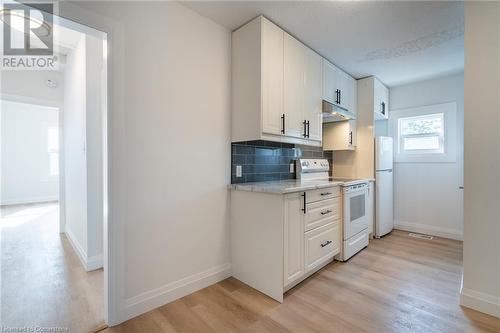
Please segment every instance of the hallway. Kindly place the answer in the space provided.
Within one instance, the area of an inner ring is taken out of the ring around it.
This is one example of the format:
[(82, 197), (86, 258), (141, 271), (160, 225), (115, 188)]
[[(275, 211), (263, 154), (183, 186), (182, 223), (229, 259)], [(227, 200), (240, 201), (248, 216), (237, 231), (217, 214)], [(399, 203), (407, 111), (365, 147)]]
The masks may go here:
[(69, 332), (88, 332), (104, 324), (103, 315), (103, 269), (86, 273), (65, 234), (59, 234), (59, 206), (57, 202), (10, 206), (0, 207), (1, 251), (1, 326), (6, 327), (48, 327), (69, 328)]

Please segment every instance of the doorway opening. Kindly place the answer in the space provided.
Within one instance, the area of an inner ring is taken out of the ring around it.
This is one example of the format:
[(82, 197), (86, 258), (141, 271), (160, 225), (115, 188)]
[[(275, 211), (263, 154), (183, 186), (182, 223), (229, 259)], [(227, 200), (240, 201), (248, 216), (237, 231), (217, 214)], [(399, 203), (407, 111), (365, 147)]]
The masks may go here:
[(105, 285), (106, 255), (104, 250), (105, 230), (105, 206), (107, 111), (107, 34), (102, 32), (53, 15), (54, 55), (57, 59), (57, 66), (52, 69), (2, 69), (0, 92), (0, 111), (1, 131), (0, 170), (1, 294), (2, 304), (0, 316), (4, 327), (54, 327), (78, 331), (91, 331), (105, 326), (107, 315)]

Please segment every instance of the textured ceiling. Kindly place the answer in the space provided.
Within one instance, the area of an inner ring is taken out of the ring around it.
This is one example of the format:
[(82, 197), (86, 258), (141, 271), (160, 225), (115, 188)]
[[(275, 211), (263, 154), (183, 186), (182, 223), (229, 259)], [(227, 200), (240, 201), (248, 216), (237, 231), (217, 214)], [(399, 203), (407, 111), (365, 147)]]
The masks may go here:
[(184, 5), (226, 27), (232, 31), (261, 13), (309, 46), (356, 78), (374, 75), (390, 86), (413, 82), (463, 71), (463, 52), (464, 6), (462, 2), (433, 2), (411, 1), (390, 2), (382, 1), (264, 1), (205, 1), (197, 2), (183, 1)]

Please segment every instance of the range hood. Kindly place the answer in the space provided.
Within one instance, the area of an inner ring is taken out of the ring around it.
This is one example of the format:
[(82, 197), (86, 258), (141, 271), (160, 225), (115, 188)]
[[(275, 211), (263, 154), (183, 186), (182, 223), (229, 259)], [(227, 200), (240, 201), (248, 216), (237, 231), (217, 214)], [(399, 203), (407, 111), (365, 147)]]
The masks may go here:
[(344, 121), (354, 119), (356, 119), (356, 115), (353, 113), (339, 106), (323, 100), (322, 103), (322, 109), (323, 121), (324, 123), (333, 122)]

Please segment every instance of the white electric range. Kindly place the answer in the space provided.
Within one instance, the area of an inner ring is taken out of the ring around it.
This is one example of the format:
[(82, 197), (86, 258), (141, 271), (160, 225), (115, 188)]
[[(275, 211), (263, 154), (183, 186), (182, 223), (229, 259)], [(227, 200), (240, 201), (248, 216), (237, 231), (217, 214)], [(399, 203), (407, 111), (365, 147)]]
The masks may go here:
[(313, 182), (341, 182), (342, 190), (342, 198), (343, 214), (342, 218), (343, 234), (343, 239), (342, 252), (339, 259), (345, 261), (369, 245), (369, 224), (371, 220), (369, 216), (369, 205), (368, 201), (369, 195), (369, 180), (364, 179), (333, 178), (329, 176), (330, 165), (327, 159), (299, 159), (297, 162), (297, 179), (304, 183)]

